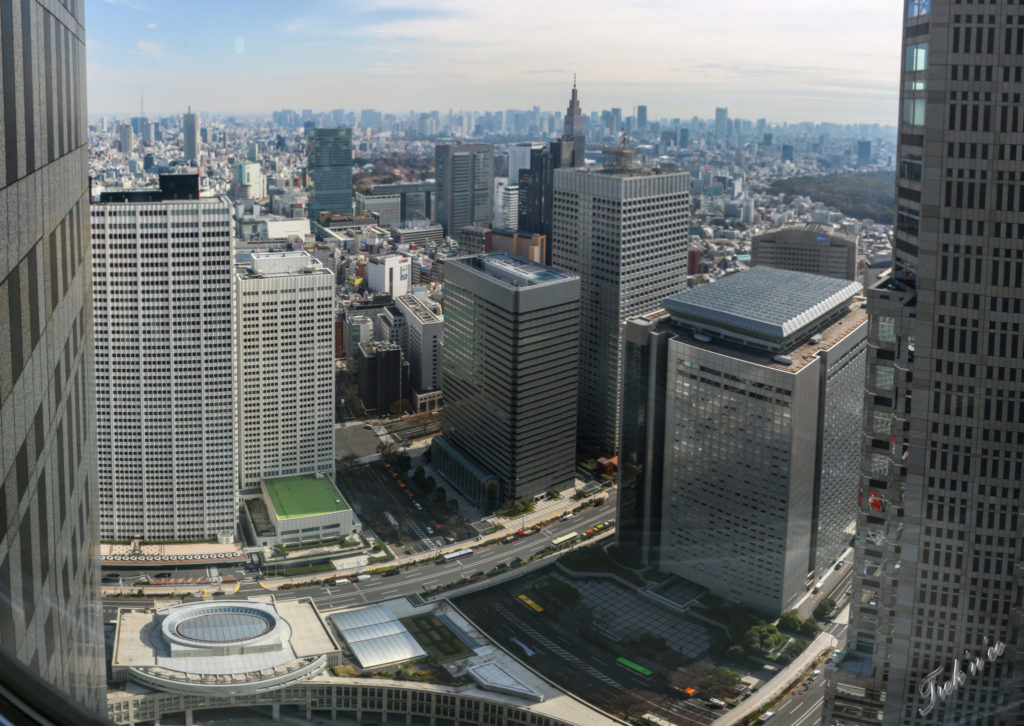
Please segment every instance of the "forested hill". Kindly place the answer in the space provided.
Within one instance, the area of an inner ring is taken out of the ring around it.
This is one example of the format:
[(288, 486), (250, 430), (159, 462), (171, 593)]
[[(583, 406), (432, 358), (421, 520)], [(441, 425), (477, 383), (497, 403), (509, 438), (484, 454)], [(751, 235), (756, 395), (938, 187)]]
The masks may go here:
[(797, 177), (778, 180), (771, 185), (770, 193), (805, 196), (839, 210), (844, 214), (859, 219), (869, 218), (883, 224), (893, 224), (894, 190), (895, 179), (893, 171), (879, 171), (877, 172), (840, 174), (814, 177)]

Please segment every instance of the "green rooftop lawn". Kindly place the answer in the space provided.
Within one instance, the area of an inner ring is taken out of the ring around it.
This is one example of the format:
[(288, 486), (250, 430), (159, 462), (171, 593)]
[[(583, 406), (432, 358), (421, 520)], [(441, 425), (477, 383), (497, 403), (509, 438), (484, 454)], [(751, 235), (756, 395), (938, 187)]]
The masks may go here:
[(279, 519), (283, 520), (300, 517), (345, 511), (350, 508), (330, 479), (326, 477), (319, 479), (311, 475), (302, 475), (265, 480), (264, 485)]

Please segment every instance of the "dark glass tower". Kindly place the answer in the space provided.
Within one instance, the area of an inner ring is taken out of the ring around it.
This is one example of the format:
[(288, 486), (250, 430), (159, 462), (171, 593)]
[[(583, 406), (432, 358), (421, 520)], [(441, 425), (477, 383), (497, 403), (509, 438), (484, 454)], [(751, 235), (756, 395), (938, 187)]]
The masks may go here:
[(352, 188), (352, 128), (310, 128), (307, 133), (307, 163), (312, 189), (309, 200), (309, 212), (311, 219), (316, 220), (321, 212), (327, 212), (332, 214), (351, 215), (353, 195)]
[(88, 174), (83, 1), (79, 0), (0, 0), (0, 140), (0, 324), (0, 464), (0, 646), (73, 698), (98, 712), (105, 704), (104, 642), (99, 603), (98, 527), (96, 477)]
[(1024, 650), (1020, 649), (1024, 614), (1024, 567), (1021, 510), (1024, 485), (1024, 340), (1020, 330), (1024, 293), (1024, 186), (1020, 86), (1024, 62), (1024, 15), (1019, 5), (1003, 0), (972, 5), (966, 0), (906, 0), (904, 17), (894, 265), (868, 292), (870, 324), (859, 520), (847, 654), (830, 673), (825, 724), (1024, 725)]

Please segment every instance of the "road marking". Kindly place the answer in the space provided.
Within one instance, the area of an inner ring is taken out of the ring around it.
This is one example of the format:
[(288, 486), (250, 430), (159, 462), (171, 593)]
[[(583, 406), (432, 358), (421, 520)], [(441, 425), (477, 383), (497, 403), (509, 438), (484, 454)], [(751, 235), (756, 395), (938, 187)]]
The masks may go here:
[(807, 719), (815, 715), (815, 709), (821, 705), (824, 701), (824, 696), (811, 706), (811, 710), (803, 717), (792, 724), (792, 726), (799, 726)]

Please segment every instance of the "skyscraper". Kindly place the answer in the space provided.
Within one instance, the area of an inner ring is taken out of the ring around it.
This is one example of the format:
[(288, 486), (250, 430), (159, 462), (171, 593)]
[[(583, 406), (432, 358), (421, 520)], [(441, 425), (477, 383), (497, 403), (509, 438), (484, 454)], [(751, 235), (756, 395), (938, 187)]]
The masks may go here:
[(493, 147), (488, 144), (461, 144), (457, 145), (441, 144), (435, 148), (436, 176), (435, 221), (441, 224), (447, 235), (453, 235), (464, 227), (476, 224), (491, 224), (493, 211)]
[(868, 140), (857, 141), (856, 147), (857, 153), (857, 164), (860, 166), (867, 166), (871, 164), (872, 155), (871, 148), (871, 142)]
[(572, 142), (571, 157), (568, 166), (579, 167), (585, 166), (586, 137), (582, 112), (578, 97), (575, 75), (570, 100), (564, 119), (564, 127), (562, 141)]
[(1014, 199), (1020, 195), (1020, 147), (1011, 143), (1024, 129), (1018, 101), (1022, 47), (1018, 6), (1007, 2), (988, 3), (976, 15), (954, 0), (910, 0), (905, 3), (893, 268), (868, 291), (870, 326), (861, 496), (848, 644), (844, 657), (829, 673), (825, 723), (907, 725), (1022, 724), (1021, 695), (1024, 691), (1024, 650), (1021, 639), (1024, 570), (1021, 557), (1021, 508), (1024, 444), (1021, 392), (1024, 370), (1020, 316), (1023, 301), (1024, 213)]
[(183, 156), (186, 161), (198, 163), (200, 150), (200, 125), (199, 114), (191, 112), (190, 106), (188, 112), (183, 115)]
[(105, 539), (183, 540), (211, 538), (224, 531), (236, 531), (235, 381), (232, 207), (226, 199), (200, 198), (197, 174), (161, 175), (159, 190), (104, 193), (91, 210), (93, 245), (93, 304), (95, 313), (96, 385), (101, 533)]
[(0, 3), (0, 43), (3, 47), (0, 86), (2, 101), (0, 175), (0, 329), (4, 337), (0, 359), (0, 463), (0, 646), (74, 699), (99, 712), (105, 704), (104, 642), (99, 600), (98, 531), (93, 360), (85, 74), (85, 46), (82, 3), (52, 0), (4, 1)]
[(654, 566), (706, 586), (711, 592), (774, 617), (794, 607), (812, 583), (828, 572), (847, 548), (856, 512), (867, 316), (860, 303), (861, 283), (759, 266), (665, 299), (666, 311), (628, 321), (625, 334), (623, 425), (618, 532), (620, 551), (638, 565)]
[(624, 320), (659, 309), (663, 300), (685, 288), (687, 235), (690, 216), (690, 181), (688, 173), (655, 173), (629, 165), (630, 152), (613, 153), (613, 162), (603, 171), (560, 169), (554, 171), (552, 251), (553, 265), (581, 276), (581, 297), (579, 443), (608, 454), (617, 450), (619, 439), (619, 404), (621, 389), (621, 337)]
[(638, 129), (642, 131), (646, 130), (648, 121), (647, 118), (647, 105), (639, 105), (637, 108), (637, 123)]
[(715, 136), (720, 141), (728, 140), (729, 126), (728, 112), (727, 108), (717, 107), (715, 113)]
[(134, 139), (133, 128), (128, 124), (121, 124), (119, 128), (119, 143), (121, 152), (128, 155), (134, 148)]
[(238, 411), (238, 468), (240, 488), (258, 486), (262, 479), (300, 474), (331, 473), (334, 465), (334, 275), (305, 251), (292, 252), (240, 254), (235, 283)]
[(530, 499), (547, 491), (572, 485), (575, 469), (575, 451), (580, 279), (575, 276), (501, 252), (448, 260), (445, 266), (445, 300), (443, 385), (445, 400), (442, 434), (432, 442), (432, 462), (444, 476), (480, 506), (493, 509), (508, 499)]
[(352, 128), (310, 128), (307, 133), (307, 166), (312, 187), (309, 197), (309, 216), (315, 222), (323, 211), (330, 214), (351, 215), (353, 198), (352, 183)]

